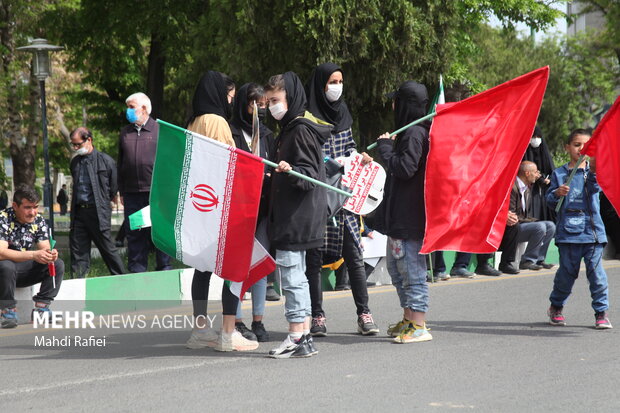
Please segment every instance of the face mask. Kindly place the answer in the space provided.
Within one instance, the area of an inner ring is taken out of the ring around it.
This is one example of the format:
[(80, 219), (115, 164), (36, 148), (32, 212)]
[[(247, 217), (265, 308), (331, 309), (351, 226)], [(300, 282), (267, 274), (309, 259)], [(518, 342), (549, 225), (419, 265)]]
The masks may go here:
[(131, 123), (135, 123), (138, 121), (138, 117), (136, 113), (136, 109), (134, 108), (127, 108), (126, 111), (126, 116), (127, 120)]
[(83, 147), (81, 147), (75, 151), (78, 156), (83, 156), (88, 154), (88, 149)]
[(264, 122), (266, 118), (266, 108), (258, 108), (257, 111), (258, 117), (260, 121), (264, 123)]
[(341, 96), (343, 91), (343, 84), (328, 84), (328, 89), (325, 93), (328, 101), (333, 102), (337, 101)]
[(272, 116), (277, 120), (281, 120), (284, 116), (288, 110), (284, 108), (284, 104), (280, 102), (274, 105), (268, 107), (270, 111)]
[(532, 138), (530, 144), (533, 148), (537, 148), (541, 145), (542, 141), (542, 139), (540, 138)]

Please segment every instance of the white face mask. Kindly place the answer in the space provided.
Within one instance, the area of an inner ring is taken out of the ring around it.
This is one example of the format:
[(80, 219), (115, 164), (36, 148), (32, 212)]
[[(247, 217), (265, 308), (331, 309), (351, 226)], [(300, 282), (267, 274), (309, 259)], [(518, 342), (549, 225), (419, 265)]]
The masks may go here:
[(343, 84), (328, 84), (327, 86), (328, 90), (325, 92), (327, 100), (331, 102), (335, 102), (336, 101), (341, 97), (343, 90)]
[(78, 156), (83, 156), (88, 154), (88, 149), (83, 147), (81, 147), (75, 151)]
[(542, 141), (542, 139), (540, 138), (532, 138), (530, 144), (533, 148), (537, 148), (541, 145)]
[(276, 120), (280, 120), (283, 118), (287, 111), (288, 110), (284, 108), (284, 103), (280, 102), (274, 105), (270, 105), (269, 108), (271, 114)]

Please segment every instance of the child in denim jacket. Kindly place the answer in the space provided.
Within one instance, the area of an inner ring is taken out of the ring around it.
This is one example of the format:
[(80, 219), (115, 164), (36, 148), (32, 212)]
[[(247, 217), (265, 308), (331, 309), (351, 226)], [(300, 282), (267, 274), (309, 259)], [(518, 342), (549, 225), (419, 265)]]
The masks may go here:
[[(556, 243), (560, 256), (560, 266), (555, 275), (553, 289), (550, 296), (551, 305), (548, 312), (551, 325), (560, 326), (566, 325), (562, 310), (570, 294), (574, 283), (578, 276), (581, 260), (584, 259), (592, 300), (592, 306), (595, 312), (595, 329), (607, 329), (613, 328), (607, 316), (608, 304), (608, 285), (607, 276), (602, 265), (602, 253), (607, 240), (604, 227), (600, 213), (599, 188), (596, 178), (596, 167), (594, 158), (589, 163), (585, 161), (576, 166), (581, 150), (591, 136), (587, 130), (577, 129), (570, 134), (566, 148), (570, 156), (570, 162), (558, 168), (553, 172), (550, 186), (545, 194), (549, 206), (555, 208), (560, 199), (565, 197), (557, 218)], [(569, 186), (564, 184), (574, 167), (578, 168)]]

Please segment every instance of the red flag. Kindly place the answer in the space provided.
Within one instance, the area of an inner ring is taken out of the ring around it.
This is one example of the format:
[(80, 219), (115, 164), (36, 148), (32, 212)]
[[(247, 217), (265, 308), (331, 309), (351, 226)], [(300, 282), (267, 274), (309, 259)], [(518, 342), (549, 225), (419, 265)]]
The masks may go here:
[(437, 106), (437, 112), (430, 131), (430, 150), (427, 160), (425, 190), (426, 220), (426, 231), (421, 253), (428, 253), (438, 250), (451, 250), (476, 253), (488, 253), (496, 251), (501, 242), (506, 223), (510, 191), (516, 177), (519, 165), (531, 138), (542, 102), (549, 74), (549, 67), (543, 67), (457, 103)]
[(595, 130), (591, 138), (584, 146), (580, 153), (596, 158), (596, 171), (597, 181), (608, 199), (618, 213), (620, 213), (620, 95), (605, 115)]

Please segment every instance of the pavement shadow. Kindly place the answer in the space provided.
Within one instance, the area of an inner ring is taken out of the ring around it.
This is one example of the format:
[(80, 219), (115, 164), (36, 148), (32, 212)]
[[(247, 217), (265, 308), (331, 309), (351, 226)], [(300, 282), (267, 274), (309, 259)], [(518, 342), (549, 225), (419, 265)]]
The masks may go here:
[(531, 323), (501, 322), (456, 320), (454, 321), (440, 321), (428, 322), (427, 324), (431, 329), (435, 328), (439, 331), (444, 332), (505, 336), (549, 337), (555, 337), (562, 338), (581, 335), (584, 329), (593, 330), (594, 328), (590, 326), (552, 326), (547, 323), (539, 322)]

